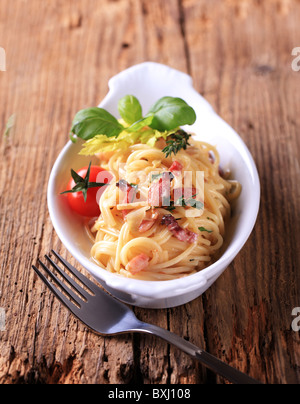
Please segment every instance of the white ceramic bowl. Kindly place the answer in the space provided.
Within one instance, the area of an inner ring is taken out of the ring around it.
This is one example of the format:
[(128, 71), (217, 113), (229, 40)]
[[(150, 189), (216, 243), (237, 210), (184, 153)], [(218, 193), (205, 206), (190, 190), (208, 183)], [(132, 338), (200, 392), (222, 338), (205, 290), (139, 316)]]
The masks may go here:
[(108, 272), (95, 264), (90, 257), (91, 243), (85, 232), (81, 221), (72, 214), (60, 193), (65, 190), (70, 174), (70, 168), (78, 169), (90, 162), (90, 157), (79, 156), (78, 152), (82, 146), (80, 142), (74, 144), (70, 141), (62, 151), (54, 165), (50, 178), (48, 188), (48, 205), (51, 219), (54, 227), (60, 239), (67, 249), (78, 261), (106, 290), (119, 299), (132, 305), (150, 308), (164, 308), (182, 305), (198, 297), (209, 288), (230, 264), (243, 247), (253, 229), (258, 214), (260, 199), (260, 185), (257, 170), (252, 157), (246, 146), (237, 133), (216, 114), (206, 100), (198, 94), (195, 90), (190, 76), (161, 64), (147, 62), (132, 67), (118, 74), (109, 81), (109, 93), (99, 106), (103, 107), (114, 115), (118, 116), (117, 104), (119, 99), (128, 94), (135, 95), (140, 101), (146, 113), (151, 105), (163, 96), (174, 96), (182, 98), (193, 107), (197, 115), (197, 120), (195, 124), (187, 129), (196, 133), (198, 139), (216, 145), (221, 156), (221, 163), (224, 168), (230, 168), (234, 178), (241, 182), (243, 188), (242, 193), (234, 208), (233, 217), (227, 229), (225, 241), (220, 258), (205, 269), (193, 275), (178, 280), (154, 282), (128, 279)]

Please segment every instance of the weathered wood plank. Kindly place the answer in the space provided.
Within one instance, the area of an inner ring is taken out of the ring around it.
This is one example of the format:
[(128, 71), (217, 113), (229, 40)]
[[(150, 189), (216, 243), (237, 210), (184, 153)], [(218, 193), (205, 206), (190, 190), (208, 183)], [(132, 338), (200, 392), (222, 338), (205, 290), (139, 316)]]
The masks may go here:
[(261, 1), (195, 2), (186, 0), (185, 5), (186, 35), (190, 56), (191, 72), (196, 82), (197, 89), (205, 95), (219, 114), (237, 130), (248, 145), (256, 160), (262, 183), (262, 198), (260, 214), (253, 234), (242, 252), (226, 272), (203, 298), (209, 318), (205, 320), (209, 350), (233, 365), (255, 376), (261, 375), (261, 380), (271, 383), (299, 383), (299, 335), (291, 330), (291, 311), (299, 302), (299, 251), (297, 244), (299, 229), (299, 186), (299, 138), (295, 132), (299, 122), (299, 115), (296, 110), (299, 100), (299, 77), (291, 68), (291, 53), (296, 44), (297, 21), (300, 14), (299, 2)]
[[(7, 96), (3, 109), (3, 125), (12, 113), (17, 114), (17, 123), (9, 139), (3, 139), (1, 146), (1, 230), (1, 305), (6, 311), (6, 331), (1, 334), (0, 380), (4, 383), (30, 382), (65, 383), (112, 382), (125, 382), (129, 379), (134, 358), (131, 338), (105, 339), (87, 332), (45, 289), (32, 273), (31, 264), (53, 246), (65, 253), (55, 235), (47, 213), (46, 198), (47, 181), (53, 163), (60, 150), (67, 141), (70, 122), (76, 110), (85, 105), (97, 104), (107, 91), (107, 82), (110, 76), (118, 71), (118, 64), (103, 63), (100, 54), (108, 55), (108, 48), (114, 52), (111, 63), (117, 63), (117, 53), (121, 50), (122, 32), (115, 38), (113, 28), (125, 13), (128, 5), (125, 1), (120, 5), (102, 1), (104, 7), (99, 7), (99, 3), (78, 1), (75, 7), (69, 2), (43, 3), (32, 1), (28, 3), (18, 2), (16, 9), (11, 7), (9, 2), (4, 6), (7, 16), (19, 30), (4, 32), (8, 25), (3, 25), (2, 37), (7, 38), (7, 43), (0, 44), (7, 50), (8, 70), (0, 79), (3, 91)], [(107, 18), (111, 19), (108, 30), (103, 23)], [(8, 193), (5, 178), (11, 178)], [(98, 8), (98, 13), (93, 13), (93, 8)], [(25, 14), (31, 17), (24, 20)]]

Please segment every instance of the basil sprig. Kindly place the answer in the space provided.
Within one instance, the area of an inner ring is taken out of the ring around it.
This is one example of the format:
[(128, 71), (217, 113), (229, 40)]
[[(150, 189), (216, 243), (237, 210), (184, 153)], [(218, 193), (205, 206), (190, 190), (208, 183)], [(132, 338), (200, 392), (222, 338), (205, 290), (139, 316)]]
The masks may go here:
[(128, 132), (135, 132), (146, 126), (162, 132), (176, 129), (180, 126), (185, 125), (192, 125), (196, 120), (196, 112), (185, 101), (179, 98), (169, 97), (164, 97), (157, 101), (150, 109), (144, 118), (142, 112), (142, 108), (140, 103), (136, 97), (132, 95), (127, 95), (118, 102), (118, 109), (121, 117), (128, 126), (122, 125), (114, 116), (104, 109), (96, 107), (81, 110), (75, 116), (72, 125), (70, 136), (72, 141), (76, 141), (75, 136), (86, 141), (93, 138), (98, 135), (105, 135), (108, 137), (118, 137), (120, 133), (126, 129)]

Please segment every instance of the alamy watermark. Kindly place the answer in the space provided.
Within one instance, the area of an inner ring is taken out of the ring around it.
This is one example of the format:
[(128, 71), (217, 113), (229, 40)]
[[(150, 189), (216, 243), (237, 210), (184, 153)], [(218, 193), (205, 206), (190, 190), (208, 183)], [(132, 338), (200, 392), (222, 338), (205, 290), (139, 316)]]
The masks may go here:
[(0, 332), (3, 331), (5, 331), (5, 309), (1, 307), (0, 308)]
[(6, 71), (6, 53), (4, 48), (0, 47), (0, 71)]
[[(200, 171), (194, 172), (188, 171), (164, 172), (155, 171), (148, 173), (141, 171), (134, 171), (127, 173), (127, 180), (118, 180), (117, 185), (120, 193), (112, 192), (109, 198), (109, 203), (111, 207), (115, 206), (119, 210), (133, 209), (135, 207), (145, 206), (148, 204), (153, 207), (157, 207), (162, 206), (171, 211), (178, 207), (191, 207), (185, 212), (186, 217), (200, 217), (204, 211), (204, 172)], [(115, 176), (111, 173), (104, 171), (98, 174), (97, 179), (97, 183), (111, 183), (116, 182)], [(119, 164), (119, 178), (124, 178), (126, 171), (126, 164)], [(100, 188), (96, 197), (98, 204), (104, 190)], [(148, 194), (146, 197), (144, 192), (139, 191), (148, 190)]]
[(291, 326), (293, 331), (298, 332), (300, 331), (300, 307), (295, 307), (292, 312), (292, 316), (296, 318), (292, 321), (292, 322)]
[(295, 57), (292, 62), (292, 70), (296, 72), (299, 72), (300, 70), (300, 47), (295, 47), (292, 51), (292, 56), (296, 56)]

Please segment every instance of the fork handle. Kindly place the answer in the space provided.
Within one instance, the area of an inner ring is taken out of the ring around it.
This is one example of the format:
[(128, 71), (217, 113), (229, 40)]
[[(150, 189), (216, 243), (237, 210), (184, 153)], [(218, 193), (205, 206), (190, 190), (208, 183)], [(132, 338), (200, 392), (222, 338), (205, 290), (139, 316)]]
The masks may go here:
[(217, 358), (198, 347), (188, 341), (169, 331), (154, 325), (149, 324), (140, 322), (139, 327), (135, 331), (154, 335), (163, 339), (169, 343), (172, 344), (183, 351), (199, 361), (205, 366), (214, 372), (225, 378), (229, 381), (235, 384), (261, 384), (261, 383), (223, 362)]

